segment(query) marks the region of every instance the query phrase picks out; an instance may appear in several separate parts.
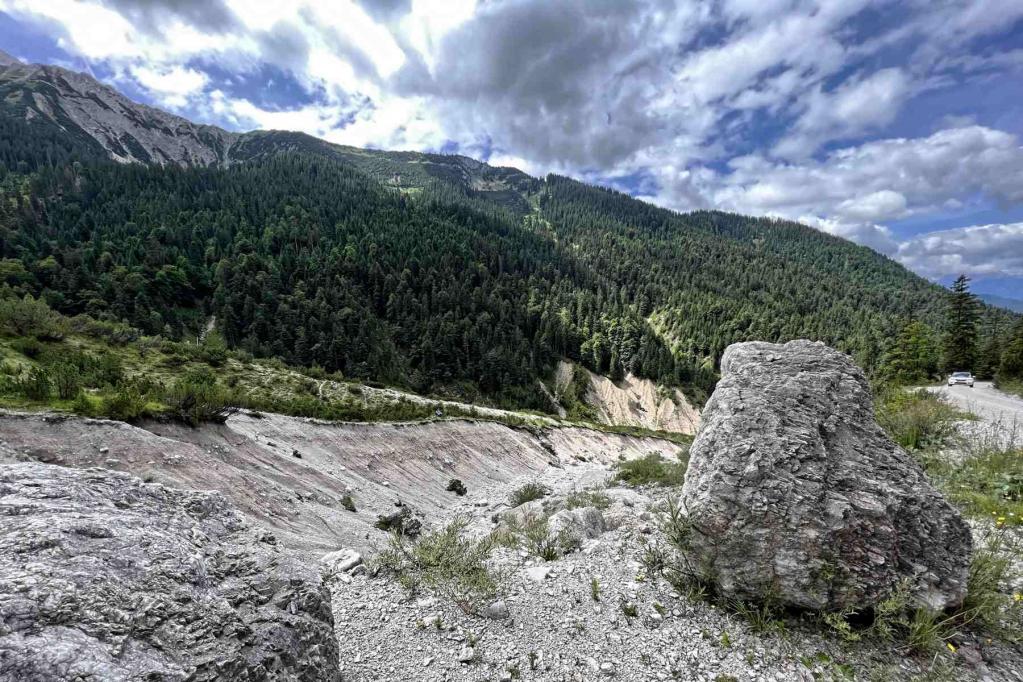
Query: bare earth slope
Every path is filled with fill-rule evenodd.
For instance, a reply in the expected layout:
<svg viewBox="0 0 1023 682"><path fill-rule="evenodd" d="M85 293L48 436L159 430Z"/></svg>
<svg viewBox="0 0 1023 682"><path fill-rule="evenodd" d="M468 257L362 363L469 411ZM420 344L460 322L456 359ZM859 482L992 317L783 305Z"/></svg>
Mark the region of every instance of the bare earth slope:
<svg viewBox="0 0 1023 682"><path fill-rule="evenodd" d="M477 503L492 488L586 459L609 463L620 458L636 458L655 451L672 458L680 446L665 440L615 435L580 428L516 429L496 423L458 420L389 424L332 423L274 415L257 418L240 413L223 425L206 425L196 429L174 424L152 423L137 426L111 421L54 415L0 412L0 462L33 461L79 467L101 466L130 473L178 488L221 491L247 516L275 532L285 545L315 557L343 546L365 547L387 536L373 527L378 515L393 512L397 500L418 510L427 519L443 518ZM462 498L444 490L452 477L463 481L470 493ZM353 496L357 511L347 511L340 502L346 492Z"/></svg>

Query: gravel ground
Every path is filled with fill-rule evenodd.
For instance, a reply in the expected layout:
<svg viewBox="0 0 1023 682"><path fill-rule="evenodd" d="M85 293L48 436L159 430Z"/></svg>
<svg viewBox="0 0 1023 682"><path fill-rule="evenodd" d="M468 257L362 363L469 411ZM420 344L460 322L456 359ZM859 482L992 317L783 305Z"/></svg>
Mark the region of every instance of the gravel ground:
<svg viewBox="0 0 1023 682"><path fill-rule="evenodd" d="M371 577L366 570L336 574L331 582L342 672L346 680L702 680L724 682L731 680L929 679L1023 681L1023 651L969 637L959 638L957 652L926 659L906 656L887 645L864 642L847 643L812 618L791 615L780 629L758 633L745 618L712 605L682 598L662 579L645 576L641 559L645 544L659 537L649 506L664 495L677 495L679 491L662 489L638 491L611 487L605 491L615 502L603 514L611 529L556 561L542 562L519 550L498 549L491 563L502 579L501 605L490 608L504 618L465 615L456 605L428 594L411 595L390 577ZM610 476L608 468L593 462L546 471L539 479L554 490L551 500L573 489L596 484ZM508 485L479 492L455 511L472 515L477 533L492 528L492 517L507 510ZM593 579L599 586L599 599L593 599Z"/></svg>

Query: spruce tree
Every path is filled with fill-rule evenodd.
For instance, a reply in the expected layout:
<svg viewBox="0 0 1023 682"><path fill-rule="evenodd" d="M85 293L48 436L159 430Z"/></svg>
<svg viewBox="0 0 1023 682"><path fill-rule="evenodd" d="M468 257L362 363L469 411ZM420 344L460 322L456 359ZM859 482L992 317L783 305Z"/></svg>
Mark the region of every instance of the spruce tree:
<svg viewBox="0 0 1023 682"><path fill-rule="evenodd" d="M952 285L948 301L947 324L944 348L944 363L946 371L951 372L972 370L976 360L977 326L979 316L980 304L976 296L969 291L969 279L965 274L959 276Z"/></svg>
<svg viewBox="0 0 1023 682"><path fill-rule="evenodd" d="M906 325L897 338L889 354L886 365L891 379L897 383L906 384L927 382L937 370L938 360L938 353L931 328L917 320Z"/></svg>
<svg viewBox="0 0 1023 682"><path fill-rule="evenodd" d="M996 379L999 383L1023 381L1023 318L1015 326L1001 355L1001 360Z"/></svg>
<svg viewBox="0 0 1023 682"><path fill-rule="evenodd" d="M1002 344L1002 331L995 318L989 314L987 322L984 326L984 333L979 345L979 351L975 371L976 378L987 380L992 379L999 368L1001 360Z"/></svg>

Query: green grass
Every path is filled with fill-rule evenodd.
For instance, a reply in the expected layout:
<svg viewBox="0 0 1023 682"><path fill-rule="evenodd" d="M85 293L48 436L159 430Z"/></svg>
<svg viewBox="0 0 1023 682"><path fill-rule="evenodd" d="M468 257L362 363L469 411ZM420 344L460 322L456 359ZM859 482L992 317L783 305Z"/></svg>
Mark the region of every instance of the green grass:
<svg viewBox="0 0 1023 682"><path fill-rule="evenodd" d="M1023 397L1023 379L999 379L997 383L997 388L1007 393L1022 397Z"/></svg>
<svg viewBox="0 0 1023 682"><path fill-rule="evenodd" d="M597 490L584 490L570 493L565 499L566 508L570 510L585 507L594 507L600 510L606 510L611 506L612 502L611 498L604 492Z"/></svg>
<svg viewBox="0 0 1023 682"><path fill-rule="evenodd" d="M925 469L933 482L958 506L966 513L973 516L988 518L997 523L1008 525L1023 525L1023 449L1004 450L993 448L965 459L961 462L954 463L939 455L929 456L923 459Z"/></svg>
<svg viewBox="0 0 1023 682"><path fill-rule="evenodd" d="M688 462L688 453L680 453L678 462L671 462L664 459L657 453L651 453L641 458L619 462L615 480L633 486L655 485L660 486L678 486L682 485Z"/></svg>
<svg viewBox="0 0 1023 682"><path fill-rule="evenodd" d="M966 419L976 419L973 415L956 409L938 396L926 390L908 391L898 388L881 389L875 401L877 421L894 441L907 450L922 450L939 447L948 441L956 432L955 422Z"/></svg>

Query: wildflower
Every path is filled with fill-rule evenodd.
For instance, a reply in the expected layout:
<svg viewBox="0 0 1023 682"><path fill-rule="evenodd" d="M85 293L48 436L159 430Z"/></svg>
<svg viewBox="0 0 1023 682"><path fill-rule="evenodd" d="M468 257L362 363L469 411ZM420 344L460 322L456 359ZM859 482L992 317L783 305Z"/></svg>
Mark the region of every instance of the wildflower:
<svg viewBox="0 0 1023 682"><path fill-rule="evenodd" d="M1018 603L1023 602L1023 594L1019 593L1015 593L1014 592L1013 597L1014 602Z"/></svg>
<svg viewBox="0 0 1023 682"><path fill-rule="evenodd" d="M996 520L996 527L1000 527L1004 526L1006 519L1004 516L998 516Z"/></svg>
<svg viewBox="0 0 1023 682"><path fill-rule="evenodd" d="M946 646L949 650L951 653L955 654L957 650L957 648L950 642L946 642Z"/></svg>

